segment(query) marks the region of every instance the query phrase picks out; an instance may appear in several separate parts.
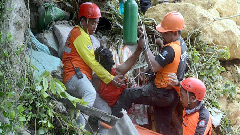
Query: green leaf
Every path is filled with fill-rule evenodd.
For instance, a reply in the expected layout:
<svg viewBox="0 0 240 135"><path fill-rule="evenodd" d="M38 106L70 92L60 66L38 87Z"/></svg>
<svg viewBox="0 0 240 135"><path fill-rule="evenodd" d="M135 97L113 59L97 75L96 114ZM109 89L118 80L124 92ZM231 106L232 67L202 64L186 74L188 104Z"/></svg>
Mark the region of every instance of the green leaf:
<svg viewBox="0 0 240 135"><path fill-rule="evenodd" d="M38 122L41 123L46 124L48 122L45 120L40 121Z"/></svg>
<svg viewBox="0 0 240 135"><path fill-rule="evenodd" d="M12 40L12 36L11 32L8 32L7 36L8 40Z"/></svg>
<svg viewBox="0 0 240 135"><path fill-rule="evenodd" d="M25 110L22 105L19 105L17 108L19 113L21 113Z"/></svg>
<svg viewBox="0 0 240 135"><path fill-rule="evenodd" d="M43 78L43 83L44 91L46 91L48 87L48 82L46 78L44 76Z"/></svg>
<svg viewBox="0 0 240 135"><path fill-rule="evenodd" d="M14 119L15 117L15 111L12 110L10 113L11 118Z"/></svg>
<svg viewBox="0 0 240 135"><path fill-rule="evenodd" d="M44 134L45 134L45 130L41 127L41 129L40 127L38 131L39 135Z"/></svg>
<svg viewBox="0 0 240 135"><path fill-rule="evenodd" d="M12 96L15 95L15 92L13 91L8 93L8 97L10 98L14 97Z"/></svg>
<svg viewBox="0 0 240 135"><path fill-rule="evenodd" d="M2 92L0 92L0 97L3 97L4 95L4 93Z"/></svg>
<svg viewBox="0 0 240 135"><path fill-rule="evenodd" d="M26 118L24 116L20 116L19 119L19 121L26 121Z"/></svg>
<svg viewBox="0 0 240 135"><path fill-rule="evenodd" d="M88 105L88 102L86 101L84 101L83 100L82 105Z"/></svg>
<svg viewBox="0 0 240 135"><path fill-rule="evenodd" d="M5 57L9 58L9 54L8 54L7 50L3 50L3 53Z"/></svg>
<svg viewBox="0 0 240 135"><path fill-rule="evenodd" d="M47 111L49 116L52 117L53 117L53 113L51 109L48 109Z"/></svg>
<svg viewBox="0 0 240 135"><path fill-rule="evenodd" d="M65 98L67 97L66 94L66 92L61 92L60 95Z"/></svg>
<svg viewBox="0 0 240 135"><path fill-rule="evenodd" d="M52 80L51 79L50 85L50 89L53 94L56 94L56 85L54 81Z"/></svg>
<svg viewBox="0 0 240 135"><path fill-rule="evenodd" d="M4 72L0 71L0 77L3 77L3 73Z"/></svg>
<svg viewBox="0 0 240 135"><path fill-rule="evenodd" d="M44 92L46 91L42 91L40 92L43 97L46 98L49 96L48 93Z"/></svg>
<svg viewBox="0 0 240 135"><path fill-rule="evenodd" d="M48 121L48 128L50 128L50 129L55 127Z"/></svg>
<svg viewBox="0 0 240 135"><path fill-rule="evenodd" d="M42 86L40 85L36 87L36 91L38 91L42 90Z"/></svg>
<svg viewBox="0 0 240 135"><path fill-rule="evenodd" d="M62 85L56 82L55 85L56 83L56 90L57 94L61 95L62 92L65 92L65 89L61 86Z"/></svg>
<svg viewBox="0 0 240 135"><path fill-rule="evenodd" d="M50 72L45 70L41 75L40 77L46 77L50 75Z"/></svg>
<svg viewBox="0 0 240 135"><path fill-rule="evenodd" d="M57 83L61 85L61 86L65 91L66 88L64 84L59 80L55 78L53 80Z"/></svg>

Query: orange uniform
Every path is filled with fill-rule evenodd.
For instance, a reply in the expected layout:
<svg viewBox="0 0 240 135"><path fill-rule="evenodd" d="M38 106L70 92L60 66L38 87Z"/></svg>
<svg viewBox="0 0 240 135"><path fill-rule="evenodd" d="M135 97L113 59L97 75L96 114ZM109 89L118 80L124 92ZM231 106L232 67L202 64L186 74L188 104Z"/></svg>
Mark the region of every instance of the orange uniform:
<svg viewBox="0 0 240 135"><path fill-rule="evenodd" d="M98 63L95 59L94 51L92 45L92 43L90 37L81 27L77 26L75 26L71 31L64 47L64 50L62 59L63 65L64 63L63 70L63 80L65 84L75 73L74 69L71 63L72 62L74 66L75 67L80 69L82 73L84 73L88 78L90 81L92 78L92 70L96 73L99 78L107 84L112 80L114 76L113 76Z"/></svg>
<svg viewBox="0 0 240 135"><path fill-rule="evenodd" d="M173 73L177 74L178 66L180 62L181 50L180 42L179 41L175 41L165 45L165 47L167 46L171 46L173 49L175 53L174 55L175 55L174 59L173 60L170 64L168 64L163 68L159 71L157 72L156 77L154 81L155 84L157 88L164 88L168 87L168 85L170 82L168 75L169 73ZM163 67L162 64L161 66Z"/></svg>
<svg viewBox="0 0 240 135"><path fill-rule="evenodd" d="M200 103L200 105L191 110L184 110L183 113L183 126L182 124L183 130L183 135L211 135L212 125L212 120L209 111L208 111L203 103Z"/></svg>

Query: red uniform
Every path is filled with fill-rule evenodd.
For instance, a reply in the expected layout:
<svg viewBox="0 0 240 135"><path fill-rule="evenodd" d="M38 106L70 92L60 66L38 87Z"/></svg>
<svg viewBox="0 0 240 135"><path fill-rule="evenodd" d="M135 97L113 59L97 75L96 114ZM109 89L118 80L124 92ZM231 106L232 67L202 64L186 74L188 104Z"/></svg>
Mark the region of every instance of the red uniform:
<svg viewBox="0 0 240 135"><path fill-rule="evenodd" d="M103 99L107 102L110 107L112 107L118 99L122 92L126 87L126 85L124 85L120 87L119 88L114 85L111 83L107 84L102 81L101 80L99 91L98 89L98 93L102 99ZM118 75L117 74L115 69L113 67L111 73L114 76Z"/></svg>

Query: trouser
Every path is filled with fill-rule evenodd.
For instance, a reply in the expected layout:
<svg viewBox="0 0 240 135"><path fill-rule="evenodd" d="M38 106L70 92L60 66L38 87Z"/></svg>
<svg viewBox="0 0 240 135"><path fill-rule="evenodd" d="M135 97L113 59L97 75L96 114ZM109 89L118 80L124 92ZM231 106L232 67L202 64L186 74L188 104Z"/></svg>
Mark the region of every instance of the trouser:
<svg viewBox="0 0 240 135"><path fill-rule="evenodd" d="M154 106L155 119L156 127L157 132L161 133L165 135L169 135L174 134L172 131L171 121L172 113L176 106L177 106L179 97L177 93L174 89L170 89L156 88L153 82L152 82L147 85L145 85L139 88L131 88L125 89L115 104L112 109L112 114L118 117L122 117L122 113L121 112L122 109L129 110L132 105L132 103L142 104Z"/></svg>
<svg viewBox="0 0 240 135"><path fill-rule="evenodd" d="M71 95L77 98L81 98L80 99L84 97L84 101L88 102L88 106L93 106L94 102L96 98L96 92L93 86L92 85L91 81L87 78L85 74L83 74L83 78L80 79L79 80L75 74L65 85L67 89L67 92ZM80 113L80 115L78 119L77 120L78 125L82 124L83 127L85 127L85 124L88 118L88 116L84 114Z"/></svg>
<svg viewBox="0 0 240 135"><path fill-rule="evenodd" d="M96 95L96 99L93 105L93 107L97 108L98 109L103 111L104 112L111 114L111 109L107 102L100 97L98 93ZM98 124L99 128L99 133L102 135L107 135L108 129L105 128L100 125L100 120L99 122L99 126Z"/></svg>

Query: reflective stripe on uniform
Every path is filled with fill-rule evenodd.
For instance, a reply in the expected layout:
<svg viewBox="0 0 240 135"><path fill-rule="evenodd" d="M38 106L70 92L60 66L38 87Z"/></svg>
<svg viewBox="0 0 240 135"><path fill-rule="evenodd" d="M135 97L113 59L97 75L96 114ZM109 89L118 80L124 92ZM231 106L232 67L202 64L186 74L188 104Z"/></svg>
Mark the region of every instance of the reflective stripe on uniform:
<svg viewBox="0 0 240 135"><path fill-rule="evenodd" d="M69 53L71 53L71 48L66 46L64 46L64 52Z"/></svg>

